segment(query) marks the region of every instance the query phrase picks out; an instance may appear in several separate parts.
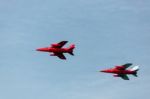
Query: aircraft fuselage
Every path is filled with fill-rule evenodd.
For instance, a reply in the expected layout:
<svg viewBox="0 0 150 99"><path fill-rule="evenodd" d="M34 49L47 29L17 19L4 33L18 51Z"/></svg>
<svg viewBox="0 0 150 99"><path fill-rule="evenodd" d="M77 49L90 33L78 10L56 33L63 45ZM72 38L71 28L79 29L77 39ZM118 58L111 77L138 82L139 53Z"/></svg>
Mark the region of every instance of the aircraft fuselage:
<svg viewBox="0 0 150 99"><path fill-rule="evenodd" d="M128 70L124 70L112 69L108 69L106 70L102 70L101 72L109 73L120 74L134 74L136 72L134 71Z"/></svg>
<svg viewBox="0 0 150 99"><path fill-rule="evenodd" d="M37 51L48 52L61 53L68 53L69 52L68 48L56 48L44 47L46 48L41 48L37 49Z"/></svg>

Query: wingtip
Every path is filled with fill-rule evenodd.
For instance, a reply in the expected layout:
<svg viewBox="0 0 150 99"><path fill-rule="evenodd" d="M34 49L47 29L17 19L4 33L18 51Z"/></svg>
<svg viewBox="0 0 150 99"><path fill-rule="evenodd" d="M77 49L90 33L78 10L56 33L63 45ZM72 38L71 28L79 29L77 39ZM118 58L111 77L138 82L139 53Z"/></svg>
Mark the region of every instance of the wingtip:
<svg viewBox="0 0 150 99"><path fill-rule="evenodd" d="M59 58L62 60L68 60L65 58Z"/></svg>
<svg viewBox="0 0 150 99"><path fill-rule="evenodd" d="M64 42L67 43L69 41L64 40L60 42Z"/></svg>

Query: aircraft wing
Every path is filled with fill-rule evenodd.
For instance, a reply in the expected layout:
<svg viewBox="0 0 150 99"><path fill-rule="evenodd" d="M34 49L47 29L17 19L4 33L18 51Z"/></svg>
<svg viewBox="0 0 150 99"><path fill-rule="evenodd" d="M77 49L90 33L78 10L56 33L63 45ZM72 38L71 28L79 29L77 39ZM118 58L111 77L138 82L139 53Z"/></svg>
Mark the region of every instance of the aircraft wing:
<svg viewBox="0 0 150 99"><path fill-rule="evenodd" d="M119 74L119 78L120 77L125 80L129 80L129 77L125 74Z"/></svg>
<svg viewBox="0 0 150 99"><path fill-rule="evenodd" d="M54 44L52 44L52 47L55 48L60 48L64 46L68 41L61 41L61 42Z"/></svg>
<svg viewBox="0 0 150 99"><path fill-rule="evenodd" d="M133 64L131 63L126 63L126 64L119 66L115 66L115 68L120 70L124 70L131 66Z"/></svg>
<svg viewBox="0 0 150 99"><path fill-rule="evenodd" d="M131 63L127 63L123 65L122 65L125 69L131 66L133 64Z"/></svg>
<svg viewBox="0 0 150 99"><path fill-rule="evenodd" d="M61 59L64 59L65 61L66 58L63 53L55 53L55 55Z"/></svg>

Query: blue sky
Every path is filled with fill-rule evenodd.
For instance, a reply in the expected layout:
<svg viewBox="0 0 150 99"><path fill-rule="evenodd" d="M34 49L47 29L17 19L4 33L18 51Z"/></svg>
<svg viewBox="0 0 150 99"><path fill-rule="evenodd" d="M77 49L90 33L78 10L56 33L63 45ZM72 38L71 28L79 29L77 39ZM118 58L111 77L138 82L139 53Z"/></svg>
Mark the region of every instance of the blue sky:
<svg viewBox="0 0 150 99"><path fill-rule="evenodd" d="M0 55L0 98L3 99L121 99L134 99L148 98L150 89L150 74L149 69L150 63L149 58L150 48L149 44L150 40L149 28L150 24L150 1L148 0L72 0L0 0L0 14L1 12L0 21ZM74 57L66 54L67 59L66 62L55 57L51 57L46 53L35 52L36 48L48 46L52 43L61 41L62 40L68 40L69 42L66 46L73 43L76 43L75 55ZM115 65L127 63L130 62L140 66L139 77L137 78L130 76L131 81L125 81L119 78L115 78L108 74L100 73L98 71L105 68L109 68Z"/></svg>

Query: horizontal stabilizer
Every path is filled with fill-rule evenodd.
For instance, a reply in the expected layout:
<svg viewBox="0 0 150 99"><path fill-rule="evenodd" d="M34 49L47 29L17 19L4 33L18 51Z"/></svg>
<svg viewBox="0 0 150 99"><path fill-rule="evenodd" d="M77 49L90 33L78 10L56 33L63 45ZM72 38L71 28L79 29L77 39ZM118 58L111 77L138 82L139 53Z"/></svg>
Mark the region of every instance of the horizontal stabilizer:
<svg viewBox="0 0 150 99"><path fill-rule="evenodd" d="M132 74L133 76L138 77L137 75L137 71L135 74Z"/></svg>

